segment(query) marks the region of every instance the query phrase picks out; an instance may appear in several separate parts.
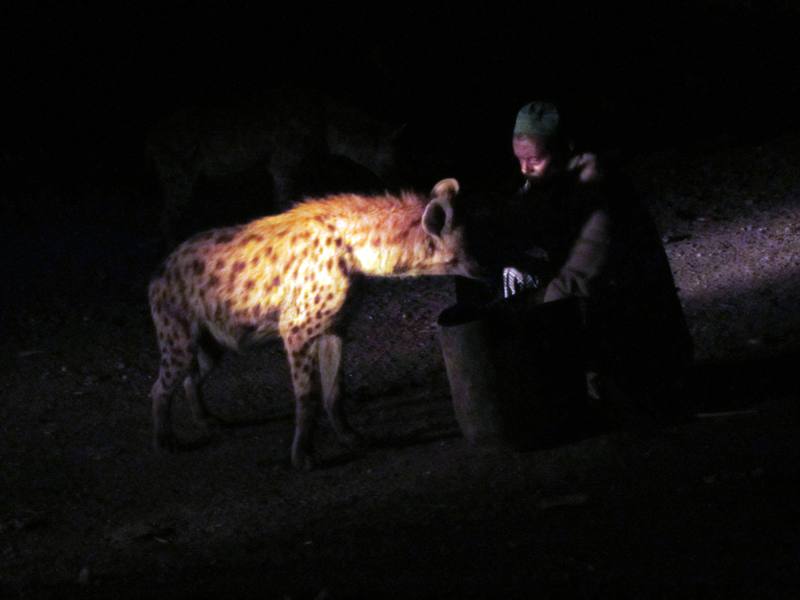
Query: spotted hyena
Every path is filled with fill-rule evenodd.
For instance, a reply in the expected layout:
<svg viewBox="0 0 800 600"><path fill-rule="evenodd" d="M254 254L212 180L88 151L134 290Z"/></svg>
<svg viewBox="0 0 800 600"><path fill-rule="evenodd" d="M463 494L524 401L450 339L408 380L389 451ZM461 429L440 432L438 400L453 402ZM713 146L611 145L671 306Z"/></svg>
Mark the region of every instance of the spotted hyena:
<svg viewBox="0 0 800 600"><path fill-rule="evenodd" d="M295 467L311 466L311 438L319 396L338 437L348 445L358 440L344 414L339 386L342 342L335 329L337 315L344 304L354 275L360 274L378 276L458 275L477 276L477 268L465 249L461 215L454 200L459 188L455 179L445 179L434 186L429 199L414 193L370 197L342 195L307 201L279 215L262 218L243 226L213 230L196 236L179 246L166 260L162 270L149 285L149 300L161 354L159 376L151 391L155 444L158 449L176 444L170 421L170 399L178 383L182 382L194 416L201 425L208 425L209 416L201 398L200 385L211 369L220 347L238 350L272 336L281 336L288 357L296 401L296 422L291 457Z"/></svg>
<svg viewBox="0 0 800 600"><path fill-rule="evenodd" d="M385 123L354 106L331 97L288 86L230 106L184 108L154 126L147 136L146 151L159 179L164 205L161 217L162 234L169 245L186 228L186 220L192 216L197 183L201 180L223 181L238 177L255 179L254 174L264 173L272 190L272 213L288 209L292 201L308 191L304 185L310 180L319 184L314 178L326 170L346 168L348 175L358 171L361 180L369 182L370 191L375 191L374 182L383 182L379 189L384 189L395 168L396 142L402 128ZM269 206L254 207L257 214L268 212ZM324 192L336 192L344 190L328 189ZM264 194L255 194L260 200Z"/></svg>

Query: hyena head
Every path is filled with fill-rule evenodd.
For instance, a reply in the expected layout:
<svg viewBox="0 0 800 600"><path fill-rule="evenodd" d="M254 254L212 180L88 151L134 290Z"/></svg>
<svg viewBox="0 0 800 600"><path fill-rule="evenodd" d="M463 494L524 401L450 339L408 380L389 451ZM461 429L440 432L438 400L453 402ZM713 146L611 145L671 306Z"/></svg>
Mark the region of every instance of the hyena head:
<svg viewBox="0 0 800 600"><path fill-rule="evenodd" d="M459 191L459 185L456 179L450 178L439 181L433 188L430 201L425 208L422 218L422 226L429 239L431 256L427 262L426 274L437 275L459 275L472 278L480 278L486 275L472 256L467 245L465 231L465 220L455 199Z"/></svg>

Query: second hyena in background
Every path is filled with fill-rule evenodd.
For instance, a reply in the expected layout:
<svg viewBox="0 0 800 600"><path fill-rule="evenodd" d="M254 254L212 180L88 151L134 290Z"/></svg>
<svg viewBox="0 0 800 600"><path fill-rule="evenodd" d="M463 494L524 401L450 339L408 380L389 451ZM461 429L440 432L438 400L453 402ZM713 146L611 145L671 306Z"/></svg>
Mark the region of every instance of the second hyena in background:
<svg viewBox="0 0 800 600"><path fill-rule="evenodd" d="M347 189L324 189L325 193L347 191L380 191L387 188L360 190L353 176L370 182L370 188L375 188L375 182L387 182L396 167L395 147L400 128L388 124L347 103L322 94L287 86L230 106L184 108L159 123L147 135L146 152L157 173L163 197L161 220L162 234L169 245L186 232L186 223L197 211L192 209L197 184L202 179L217 181L262 171L271 181L272 193L258 195L258 206L253 207L255 214L277 213L289 208L292 202L299 199L305 183L326 168L345 169L349 182Z"/></svg>
<svg viewBox="0 0 800 600"><path fill-rule="evenodd" d="M212 367L217 347L239 349L273 336L281 336L288 357L296 401L296 421L291 457L295 467L311 467L312 434L319 397L339 438L352 445L358 437L349 426L342 407L340 380L342 341L334 326L355 275L394 276L453 275L476 276L479 270L466 251L461 217L454 199L459 189L455 179L446 179L434 186L429 200L417 194L370 197L344 195L307 201L286 212L241 226L210 231L186 241L167 258L162 271L150 282L149 299L161 354L160 372L151 392L156 447L169 447L175 445L170 416L171 396L181 381L195 417L202 425L209 417L201 398L200 385Z"/></svg>

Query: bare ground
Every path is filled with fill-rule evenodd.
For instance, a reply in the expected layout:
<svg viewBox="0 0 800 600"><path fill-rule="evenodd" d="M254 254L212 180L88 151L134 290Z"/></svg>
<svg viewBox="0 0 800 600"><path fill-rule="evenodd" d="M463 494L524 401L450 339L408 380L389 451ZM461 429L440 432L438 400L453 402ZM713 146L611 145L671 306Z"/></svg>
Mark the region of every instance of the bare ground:
<svg viewBox="0 0 800 600"><path fill-rule="evenodd" d="M186 408L178 402L176 420L188 449L168 457L151 452L148 394L158 362L145 300L146 276L158 257L145 235L148 219L136 216L136 192L124 187L102 191L123 208L106 217L67 203L44 224L9 231L0 347L0 596L14 598L262 597L266 598L433 597L792 597L800 586L800 509L798 501L798 389L794 378L799 350L800 186L797 170L800 134L741 144L726 140L638 157L629 168L648 198L664 239L697 349L698 362L683 400L700 416L676 423L659 423L630 407L609 407L555 446L526 452L469 446L459 434L433 326L438 312L453 301L452 283L445 279L371 282L347 341L346 380L354 424L372 440L365 452L351 453L340 446L323 423L317 445L324 464L312 473L295 473L288 464L292 409L287 369L278 345L227 358L206 389L212 409L228 423L205 445L191 427Z"/></svg>

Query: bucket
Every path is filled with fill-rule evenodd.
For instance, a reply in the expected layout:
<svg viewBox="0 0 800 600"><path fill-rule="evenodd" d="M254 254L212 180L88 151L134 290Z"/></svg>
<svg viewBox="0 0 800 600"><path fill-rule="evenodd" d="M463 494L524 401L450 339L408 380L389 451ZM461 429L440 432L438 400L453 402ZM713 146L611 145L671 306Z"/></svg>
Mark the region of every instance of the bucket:
<svg viewBox="0 0 800 600"><path fill-rule="evenodd" d="M581 332L582 312L578 299L569 299L532 306L516 296L486 308L476 309L456 304L442 311L437 321L439 342L443 353L456 418L463 434L469 443L477 445L504 445L519 449L530 449L553 445L568 434L570 423L586 409L586 385Z"/></svg>

